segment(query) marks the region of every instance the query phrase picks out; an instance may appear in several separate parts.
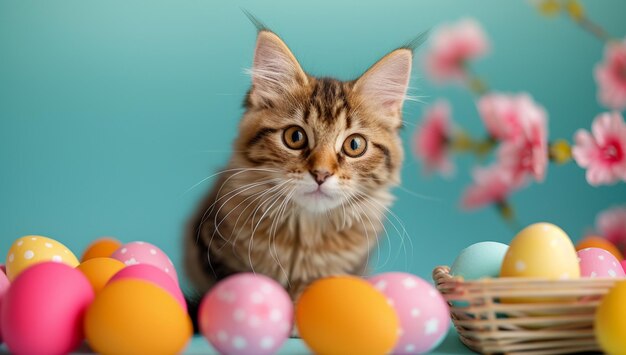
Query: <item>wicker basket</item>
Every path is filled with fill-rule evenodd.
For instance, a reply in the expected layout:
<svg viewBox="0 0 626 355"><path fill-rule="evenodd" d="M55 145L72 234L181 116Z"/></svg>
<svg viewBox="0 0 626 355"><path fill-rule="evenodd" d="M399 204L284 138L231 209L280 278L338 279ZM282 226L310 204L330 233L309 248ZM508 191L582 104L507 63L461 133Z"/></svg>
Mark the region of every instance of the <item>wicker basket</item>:
<svg viewBox="0 0 626 355"><path fill-rule="evenodd" d="M600 351L594 335L593 326L595 310L603 295L619 280L613 279L583 279L554 281L542 279L514 278L490 278L473 281L465 281L461 278L450 276L448 266L440 266L433 270L433 277L437 288L450 305L451 317L462 342L472 350L486 354L502 353L511 354L559 354L583 352ZM508 298L527 299L525 303L504 303L499 300Z"/></svg>

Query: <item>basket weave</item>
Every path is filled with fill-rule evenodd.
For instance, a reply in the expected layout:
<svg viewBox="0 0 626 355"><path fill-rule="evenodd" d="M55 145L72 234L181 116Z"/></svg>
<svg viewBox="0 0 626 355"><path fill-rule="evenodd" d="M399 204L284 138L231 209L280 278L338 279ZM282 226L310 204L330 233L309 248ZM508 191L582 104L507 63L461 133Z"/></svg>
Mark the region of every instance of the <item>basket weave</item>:
<svg viewBox="0 0 626 355"><path fill-rule="evenodd" d="M596 279L586 278L554 281L543 279L515 278L489 278L473 281L464 281L461 277L451 277L448 266L441 266L434 269L433 276L437 288L450 305L451 318L463 343L472 350L486 354L504 353L509 354L559 354L594 351L601 351L594 336L593 325L595 311L602 297L619 279ZM526 303L503 303L499 300L508 297L527 299Z"/></svg>

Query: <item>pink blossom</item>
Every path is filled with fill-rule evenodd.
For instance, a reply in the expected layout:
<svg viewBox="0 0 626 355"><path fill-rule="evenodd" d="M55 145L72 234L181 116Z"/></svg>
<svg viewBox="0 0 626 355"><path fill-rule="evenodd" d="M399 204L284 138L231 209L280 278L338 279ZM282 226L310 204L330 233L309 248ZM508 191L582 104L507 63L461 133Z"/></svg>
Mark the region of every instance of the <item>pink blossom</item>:
<svg viewBox="0 0 626 355"><path fill-rule="evenodd" d="M448 157L448 144L450 137L451 127L450 120L450 104L446 101L440 100L425 111L423 121L414 134L414 154L423 160L425 167L427 171L438 171L445 175L451 174L454 168Z"/></svg>
<svg viewBox="0 0 626 355"><path fill-rule="evenodd" d="M434 81L441 83L451 80L457 80L461 81L466 80L467 76L465 65L467 61L473 59L483 56L489 50L489 42L482 28L478 22L473 19L463 19L455 23L441 26L432 36L432 44L426 53L424 60L426 72Z"/></svg>
<svg viewBox="0 0 626 355"><path fill-rule="evenodd" d="M620 180L626 180L626 124L620 113L616 112L610 113L603 113L597 116L592 124L592 133L581 129L576 132L575 139L575 145L572 150L573 156L579 166L587 169L586 178L589 183L594 186L605 184L612 184Z"/></svg>
<svg viewBox="0 0 626 355"><path fill-rule="evenodd" d="M617 43L613 42L606 45L605 50L604 61L596 65L594 72L595 79L599 88L598 91L598 99L600 103L612 109L619 110L626 108L626 40Z"/></svg>
<svg viewBox="0 0 626 355"><path fill-rule="evenodd" d="M479 113L487 130L491 136L499 140L515 140L520 136L528 133L527 129L531 126L540 123L545 123L547 115L543 107L534 102L531 96L525 92L517 95L502 93L494 93L483 96L478 102L477 105Z"/></svg>
<svg viewBox="0 0 626 355"><path fill-rule="evenodd" d="M616 207L604 211L599 214L596 219L596 227L600 234L615 245L626 247L626 206L622 206Z"/></svg>
<svg viewBox="0 0 626 355"><path fill-rule="evenodd" d="M494 165L487 168L479 168L475 170L473 174L474 180L474 184L467 188L463 195L461 203L463 208L468 209L473 209L485 206L485 205L504 202L506 199L516 188L511 172L507 169L505 169L498 165Z"/></svg>

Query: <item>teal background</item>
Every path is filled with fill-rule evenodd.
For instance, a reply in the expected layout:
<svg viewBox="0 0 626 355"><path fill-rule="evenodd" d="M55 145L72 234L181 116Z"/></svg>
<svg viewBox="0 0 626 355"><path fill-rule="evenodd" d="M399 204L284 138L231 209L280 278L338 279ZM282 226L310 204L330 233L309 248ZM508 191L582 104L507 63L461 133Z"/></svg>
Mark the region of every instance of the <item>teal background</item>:
<svg viewBox="0 0 626 355"><path fill-rule="evenodd" d="M246 8L263 20L287 42L306 70L315 75L330 75L345 79L354 78L384 54L443 21L451 21L470 15L481 22L492 41L493 53L473 67L495 89L514 92L527 91L549 111L550 138L571 138L577 128L589 128L593 117L604 110L597 103L592 67L601 60L604 45L563 16L552 19L541 17L528 2L401 1L367 2L316 1L312 2L276 1L62 1L0 1L0 254L4 256L14 238L27 234L42 234L62 241L78 255L95 238L109 234L124 241L143 240L158 244L180 265L180 240L185 220L212 183L208 181L187 192L189 188L221 167L226 162L242 109L241 103L250 81L242 71L251 65L256 31L239 8ZM515 233L489 208L471 214L458 210L460 194L470 180L471 158L456 159L459 173L451 180L424 176L410 151L410 139L423 109L441 95L452 100L454 120L477 136L484 133L470 93L459 87L435 87L426 80L417 54L411 92L422 97L423 103L408 102L404 109L407 128L403 133L408 154L403 171L403 184L393 209L404 225L413 245L405 252L395 231L383 242L379 257L372 260L377 271L398 270L413 272L427 279L435 265L450 264L461 249L475 242L489 240L508 242ZM532 185L512 197L522 224L546 220L562 226L575 241L592 227L597 212L626 200L626 185L592 188L585 182L584 171L573 163L563 166L550 166L545 183ZM617 38L626 34L626 1L584 1L589 14Z"/></svg>

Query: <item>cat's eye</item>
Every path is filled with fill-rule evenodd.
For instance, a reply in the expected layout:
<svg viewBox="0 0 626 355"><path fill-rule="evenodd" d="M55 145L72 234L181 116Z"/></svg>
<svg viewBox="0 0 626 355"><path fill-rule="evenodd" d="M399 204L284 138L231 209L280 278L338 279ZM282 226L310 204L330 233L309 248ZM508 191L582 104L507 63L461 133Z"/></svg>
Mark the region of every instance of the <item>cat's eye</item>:
<svg viewBox="0 0 626 355"><path fill-rule="evenodd" d="M283 141L286 146L292 149L296 150L303 149L307 144L307 137L305 132L303 128L298 126L291 126L284 130L283 137Z"/></svg>
<svg viewBox="0 0 626 355"><path fill-rule="evenodd" d="M344 141L342 149L344 153L350 157L354 158L359 157L363 155L367 149L367 141L362 135L358 134L352 134Z"/></svg>

